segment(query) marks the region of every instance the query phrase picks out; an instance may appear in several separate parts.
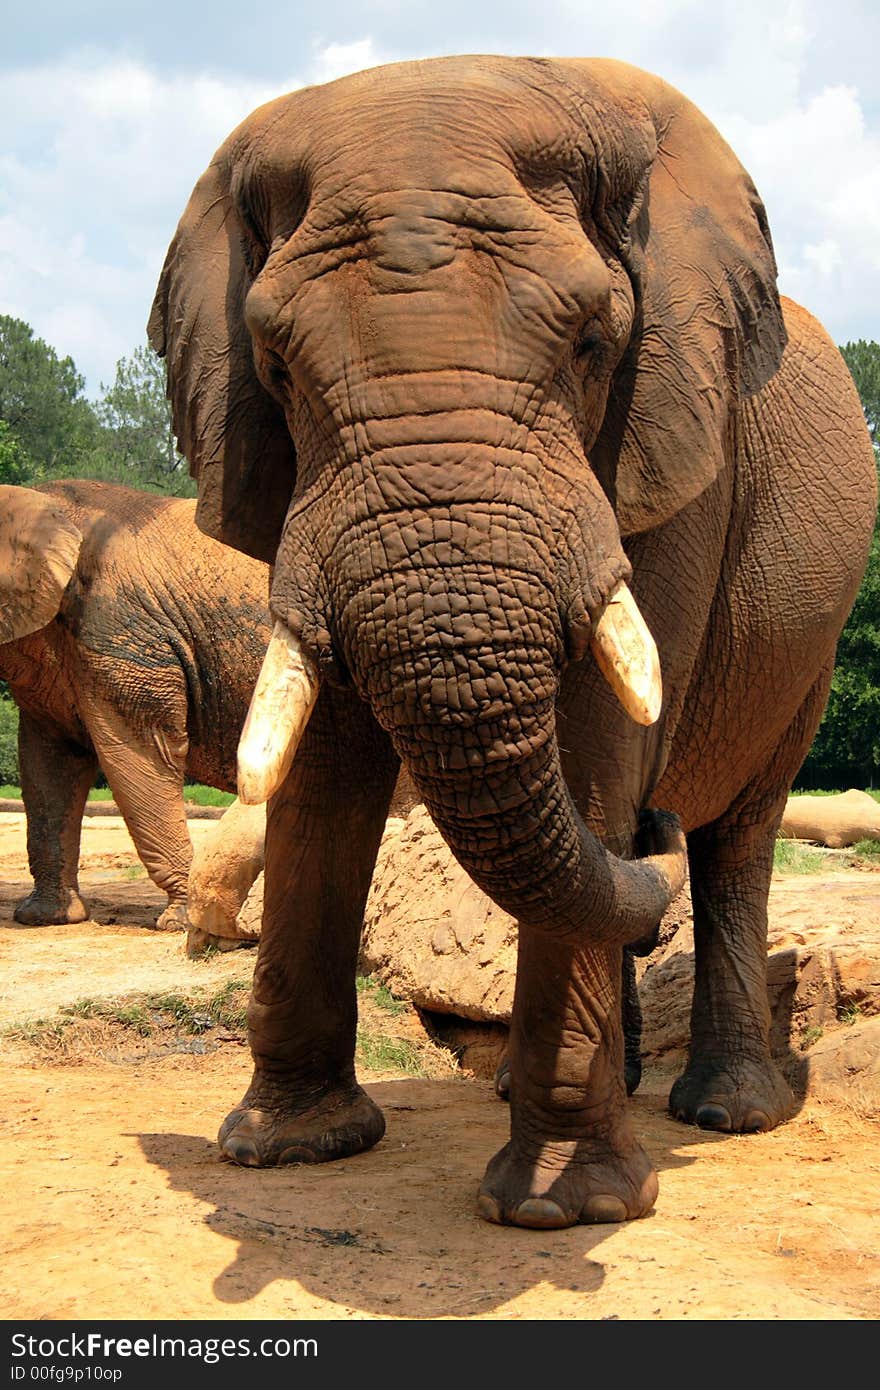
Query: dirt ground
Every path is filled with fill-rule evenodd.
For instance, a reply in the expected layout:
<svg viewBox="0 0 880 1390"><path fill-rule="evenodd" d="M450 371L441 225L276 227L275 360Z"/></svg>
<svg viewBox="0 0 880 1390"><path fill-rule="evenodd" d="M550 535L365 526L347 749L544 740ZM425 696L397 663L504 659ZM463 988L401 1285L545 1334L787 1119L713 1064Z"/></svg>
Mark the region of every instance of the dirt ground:
<svg viewBox="0 0 880 1390"><path fill-rule="evenodd" d="M389 1121L386 1137L372 1152L334 1165L251 1171L220 1163L214 1141L218 1123L248 1084L249 1056L239 1036L214 1029L210 1045L197 1038L187 1052L134 1047L66 1065L46 1062L27 1042L0 1035L0 1167L2 1259L0 1314L4 1319L373 1319L872 1320L880 1314L880 1151L877 1119L850 1102L810 1102L786 1125L767 1135L725 1138L670 1121L664 1106L674 1072L650 1068L631 1103L634 1125L658 1168L661 1192L653 1215L630 1225L538 1232L492 1227L475 1216L476 1190L486 1161L506 1140L508 1116L487 1082L450 1074L429 1081L387 1072L361 1074ZM102 999L158 990L214 991L225 981L248 979L254 952L238 951L196 962L185 959L182 938L145 930L163 899L137 871L137 860L121 821L103 816L84 825L82 886L96 919L76 927L20 928L11 921L14 904L28 889L23 815L0 814L0 1026L48 1017L86 997ZM785 887L792 904L817 890L815 878ZM193 822L194 836L211 826Z"/></svg>

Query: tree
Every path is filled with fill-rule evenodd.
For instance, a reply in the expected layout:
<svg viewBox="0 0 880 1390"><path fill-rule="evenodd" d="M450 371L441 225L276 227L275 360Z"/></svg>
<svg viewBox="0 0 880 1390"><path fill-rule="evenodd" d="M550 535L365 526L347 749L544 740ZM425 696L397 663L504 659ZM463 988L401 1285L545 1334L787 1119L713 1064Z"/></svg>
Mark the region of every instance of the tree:
<svg viewBox="0 0 880 1390"><path fill-rule="evenodd" d="M796 786L835 789L880 785L880 518L877 520L864 579L838 645L836 663L827 708L818 733L796 781ZM880 474L880 344L861 340L840 348L858 389Z"/></svg>
<svg viewBox="0 0 880 1390"><path fill-rule="evenodd" d="M865 415L875 452L880 451L880 344L872 341L859 340L844 345L840 350L854 379Z"/></svg>
<svg viewBox="0 0 880 1390"><path fill-rule="evenodd" d="M176 451L169 404L166 394L164 364L150 346L141 346L117 363L116 377L112 386L101 385L102 396L94 408L103 431L100 443L87 465L89 475L108 477L135 486L177 495L195 496L195 482L189 477L185 459Z"/></svg>
<svg viewBox="0 0 880 1390"><path fill-rule="evenodd" d="M21 484L27 482L33 472L33 466L26 452L16 437L7 421L0 418L0 484Z"/></svg>
<svg viewBox="0 0 880 1390"><path fill-rule="evenodd" d="M6 482L36 481L44 477L77 475L84 457L95 447L100 430L93 411L83 394L84 380L70 357L59 358L53 349L34 334L28 323L0 314L0 421L5 427L0 434L0 462Z"/></svg>

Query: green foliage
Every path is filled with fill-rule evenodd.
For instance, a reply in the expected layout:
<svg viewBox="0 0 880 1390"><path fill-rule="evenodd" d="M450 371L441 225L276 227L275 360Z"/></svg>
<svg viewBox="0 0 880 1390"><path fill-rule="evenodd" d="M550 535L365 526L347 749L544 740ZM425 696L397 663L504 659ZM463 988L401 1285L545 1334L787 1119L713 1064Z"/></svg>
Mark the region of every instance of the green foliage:
<svg viewBox="0 0 880 1390"><path fill-rule="evenodd" d="M424 1057L417 1046L407 1039L376 1032L359 1025L357 1033L356 1059L359 1066L377 1071L394 1071L416 1077L429 1076Z"/></svg>
<svg viewBox="0 0 880 1390"><path fill-rule="evenodd" d="M841 794L839 789L818 789L806 787L801 787L791 792L791 796L799 796L803 795L816 796L833 796ZM880 788L865 788L859 787L858 790L862 790L880 804Z"/></svg>
<svg viewBox="0 0 880 1390"><path fill-rule="evenodd" d="M18 752L18 709L8 694L4 683L0 683L0 783L18 783L19 777ZM4 795L8 794L0 789Z"/></svg>
<svg viewBox="0 0 880 1390"><path fill-rule="evenodd" d="M199 784L185 784L183 796L185 803L203 806L227 806L235 799L234 794ZM18 778L17 753L17 737L18 715L16 707L10 698L7 705L13 713L9 716L10 725L14 728L16 753L15 776L7 777L5 772L6 762L0 752L0 797L8 799L21 799L21 790ZM113 792L106 786L92 788L88 796L88 801L113 801ZM5 702L2 698L2 682L0 682L0 751L3 747L3 721L6 716Z"/></svg>
<svg viewBox="0 0 880 1390"><path fill-rule="evenodd" d="M53 349L35 335L28 324L6 315L0 315L0 421L5 427L0 436L0 477L7 482L37 481L54 476L75 476L86 457L96 445L101 430L96 415L83 395L84 381L70 357L59 358Z"/></svg>
<svg viewBox="0 0 880 1390"><path fill-rule="evenodd" d="M150 346L136 348L131 357L119 359L113 386L102 385L102 397L94 407L102 429L100 443L85 462L86 476L104 478L140 488L180 496L196 496L196 484L189 476L185 460L176 450L166 389L165 369L161 360Z"/></svg>
<svg viewBox="0 0 880 1390"><path fill-rule="evenodd" d="M93 477L121 483L143 490L190 497L197 491L183 457L176 452L166 391L164 366L154 350L145 344L117 363L115 381L109 386L102 384L100 399L92 404L83 395L85 382L70 357L61 358L22 321L0 314L0 483L33 484L59 477Z"/></svg>
<svg viewBox="0 0 880 1390"><path fill-rule="evenodd" d="M840 350L854 379L861 401L872 442L876 451L880 448L880 344L872 341L859 340L844 345Z"/></svg>
<svg viewBox="0 0 880 1390"><path fill-rule="evenodd" d="M22 485L32 476L33 466L26 452L14 433L9 423L4 419L0 419L0 484Z"/></svg>
<svg viewBox="0 0 880 1390"><path fill-rule="evenodd" d="M878 518L863 582L839 642L831 690L823 721L796 781L797 787L807 787L812 783L843 790L851 786L872 786L880 781L880 522ZM858 389L880 471L880 344L861 340L840 348Z"/></svg>

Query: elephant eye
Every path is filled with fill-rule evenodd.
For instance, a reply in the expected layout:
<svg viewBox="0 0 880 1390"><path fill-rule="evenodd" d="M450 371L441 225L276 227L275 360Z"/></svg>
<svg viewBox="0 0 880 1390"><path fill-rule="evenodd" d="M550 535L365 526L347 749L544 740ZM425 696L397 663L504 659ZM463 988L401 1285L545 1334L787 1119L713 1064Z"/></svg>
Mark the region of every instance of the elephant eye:
<svg viewBox="0 0 880 1390"><path fill-rule="evenodd" d="M575 344L575 357L577 361L585 365L600 356L605 343L604 337L593 322L584 327Z"/></svg>

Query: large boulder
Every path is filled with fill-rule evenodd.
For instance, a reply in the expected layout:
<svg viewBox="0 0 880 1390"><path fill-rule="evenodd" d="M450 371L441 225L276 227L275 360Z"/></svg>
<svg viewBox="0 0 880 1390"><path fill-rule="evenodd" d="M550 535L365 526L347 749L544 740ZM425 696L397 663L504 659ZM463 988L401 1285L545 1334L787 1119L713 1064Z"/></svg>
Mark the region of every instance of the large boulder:
<svg viewBox="0 0 880 1390"><path fill-rule="evenodd" d="M768 1000L771 1012L771 1049L794 1085L803 1090L811 1077L813 1048L832 1035L840 1035L839 1047L857 1036L851 1026L880 1012L880 875L837 872L822 878L775 878L770 888L768 939ZM661 951L648 960L639 987L643 1018L643 1052L648 1060L678 1065L687 1051L694 970L693 925L688 919Z"/></svg>
<svg viewBox="0 0 880 1390"><path fill-rule="evenodd" d="M378 977L394 993L423 1009L480 1021L509 1021L512 1005L516 952L516 923L485 896L453 858L423 805L417 804L403 820L390 820L381 846L366 910L360 961L361 969Z"/></svg>
<svg viewBox="0 0 880 1390"><path fill-rule="evenodd" d="M455 862L423 807L418 805L405 819L388 823L367 905L360 968L377 976L392 992L430 1013L440 1035L463 1052L466 1066L489 1075L500 1057L512 1005L516 952L516 923L487 899ZM880 1030L864 1029L864 1022L880 1012L880 874L848 871L815 878L774 878L770 894L768 944L768 995L772 1020L771 1042L775 1055L797 1089L830 1090L848 1076L852 1087L871 1075L871 1040L880 1043ZM682 1065L688 1046L694 967L692 912L687 887L664 918L658 950L638 963L643 1020L643 1051L648 1062L670 1067Z"/></svg>
<svg viewBox="0 0 880 1390"><path fill-rule="evenodd" d="M788 798L779 833L782 837L808 840L834 848L844 848L864 839L880 839L880 804L866 792L851 788L847 792L826 796L804 795L792 796Z"/></svg>
<svg viewBox="0 0 880 1390"><path fill-rule="evenodd" d="M365 914L360 967L429 1016L433 1030L462 1056L464 1066L480 1075L491 1075L504 1050L512 1006L516 958L516 923L486 898L455 861L421 804L387 822ZM880 1067L880 1014L880 874L849 870L816 877L774 877L770 893L768 943L768 997L772 1019L771 1042L774 1053L797 1090L819 1094L873 1095ZM693 924L690 897L686 886L663 919L658 949L637 963L643 1019L643 1053L649 1065L680 1068L687 1051L694 970ZM238 930L252 938L259 933L263 879L259 877L238 915Z"/></svg>

